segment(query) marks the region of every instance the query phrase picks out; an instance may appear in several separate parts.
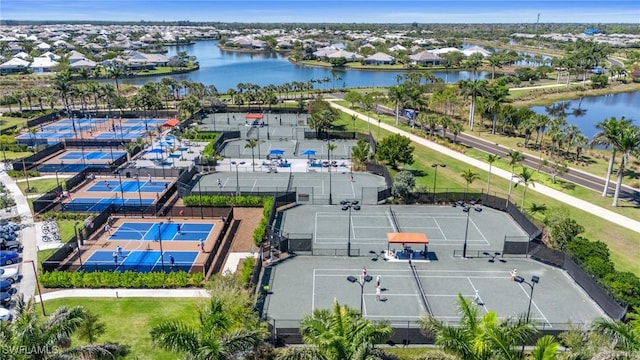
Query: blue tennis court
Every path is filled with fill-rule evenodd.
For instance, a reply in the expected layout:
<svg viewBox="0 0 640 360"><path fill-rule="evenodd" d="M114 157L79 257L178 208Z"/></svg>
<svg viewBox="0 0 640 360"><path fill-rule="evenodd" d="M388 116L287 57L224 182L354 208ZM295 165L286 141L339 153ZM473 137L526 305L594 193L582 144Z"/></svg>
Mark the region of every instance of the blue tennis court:
<svg viewBox="0 0 640 360"><path fill-rule="evenodd" d="M109 238L109 240L128 241L193 241L206 240L214 227L214 224L195 224L187 223L185 224L176 222L166 223L125 223L116 230ZM180 231L177 230L180 225Z"/></svg>
<svg viewBox="0 0 640 360"><path fill-rule="evenodd" d="M196 251L165 251L164 254L156 250L128 251L122 251L122 256L118 256L114 257L114 251L104 250L96 250L88 259L83 262L83 270L90 272L97 271L118 271L122 272L126 271L147 272L162 272L162 263L164 263L165 272L178 271L184 271L189 272L195 261L199 253ZM173 265L171 262L171 256L174 260Z"/></svg>
<svg viewBox="0 0 640 360"><path fill-rule="evenodd" d="M133 212L146 210L153 202L153 199L128 199L112 198L76 198L68 203L62 205L62 211L71 212L100 212L112 205L116 206L118 208L124 208Z"/></svg>
<svg viewBox="0 0 640 360"><path fill-rule="evenodd" d="M77 163L73 164L55 164L49 163L40 166L37 168L39 172L44 173L52 173L56 172L63 173L77 173L83 170L89 166L88 164ZM92 167L96 167L97 165L91 164ZM106 167L107 165L103 165Z"/></svg>
<svg viewBox="0 0 640 360"><path fill-rule="evenodd" d="M84 154L85 160L107 160L116 159L126 154L126 152L120 151L107 152L101 151L91 151L89 152L85 151L84 153L81 151L71 151L66 153L58 159L65 160L81 160Z"/></svg>
<svg viewBox="0 0 640 360"><path fill-rule="evenodd" d="M149 192L160 193L164 191L169 182L163 181L151 181L151 182L144 180L127 180L123 181L115 180L105 180L97 183L90 187L87 191L92 192L137 192L138 190L141 192Z"/></svg>
<svg viewBox="0 0 640 360"><path fill-rule="evenodd" d="M122 133L118 131L119 132L110 132L98 134L96 138L99 139L135 139L147 136L142 132L130 132Z"/></svg>

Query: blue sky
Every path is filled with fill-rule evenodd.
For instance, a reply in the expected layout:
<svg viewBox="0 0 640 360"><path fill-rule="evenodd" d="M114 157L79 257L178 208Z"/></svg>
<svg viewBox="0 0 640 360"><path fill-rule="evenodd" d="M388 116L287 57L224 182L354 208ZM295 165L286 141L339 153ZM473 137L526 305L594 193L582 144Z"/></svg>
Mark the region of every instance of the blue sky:
<svg viewBox="0 0 640 360"><path fill-rule="evenodd" d="M580 0L567 1L545 0L509 0L487 1L429 0L401 1L383 0L293 0L285 1L201 0L0 0L0 19L29 20L85 20L140 21L175 20L241 22L300 22L387 23L535 23L538 12L541 22L602 23L620 22L629 23L640 23L640 1Z"/></svg>

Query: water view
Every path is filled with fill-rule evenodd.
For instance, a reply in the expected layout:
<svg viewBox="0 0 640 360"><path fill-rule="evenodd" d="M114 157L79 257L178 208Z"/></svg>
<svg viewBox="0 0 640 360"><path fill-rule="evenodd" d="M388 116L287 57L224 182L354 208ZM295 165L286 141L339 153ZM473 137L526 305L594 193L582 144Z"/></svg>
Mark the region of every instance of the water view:
<svg viewBox="0 0 640 360"><path fill-rule="evenodd" d="M169 75L178 80L188 80L202 83L206 85L215 85L219 91L224 92L231 88L235 89L238 83L250 83L262 86L272 84L276 85L296 81L305 82L311 80L328 78L332 81L314 85L315 88L335 88L388 86L396 84L396 75L404 75L405 71L377 71L333 69L295 65L287 60L287 55L280 53L250 53L221 50L217 45L217 41L199 41L192 45L182 46L169 46L167 56L172 57L182 50L195 57L200 65L200 70L184 74ZM472 78L472 74L466 71L451 71L447 74L443 71L437 71L433 74L449 82ZM122 79L122 83L141 85L149 81L160 81L162 76L130 79ZM478 73L477 78L486 78L488 73Z"/></svg>
<svg viewBox="0 0 640 360"><path fill-rule="evenodd" d="M597 131L595 125L601 121L613 117L619 118L623 116L633 119L636 124L640 125L640 90L635 92L603 95L594 97L585 97L581 100L562 101L557 103L568 102L567 114L566 118L569 125L573 124L578 126L586 137L591 138ZM545 106L536 106L531 109L540 114L546 114Z"/></svg>

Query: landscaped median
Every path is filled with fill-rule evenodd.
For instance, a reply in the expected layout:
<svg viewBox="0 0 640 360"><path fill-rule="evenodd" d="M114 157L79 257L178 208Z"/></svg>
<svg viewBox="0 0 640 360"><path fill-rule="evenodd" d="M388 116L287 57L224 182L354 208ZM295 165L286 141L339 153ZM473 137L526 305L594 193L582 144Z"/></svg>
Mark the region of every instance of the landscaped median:
<svg viewBox="0 0 640 360"><path fill-rule="evenodd" d="M202 287L204 283L204 275L201 273L189 273L182 271L166 273L156 272L142 273L131 271L120 272L102 271L91 272L79 271L55 271L42 273L39 277L40 283L46 288L109 288L148 289L171 288Z"/></svg>

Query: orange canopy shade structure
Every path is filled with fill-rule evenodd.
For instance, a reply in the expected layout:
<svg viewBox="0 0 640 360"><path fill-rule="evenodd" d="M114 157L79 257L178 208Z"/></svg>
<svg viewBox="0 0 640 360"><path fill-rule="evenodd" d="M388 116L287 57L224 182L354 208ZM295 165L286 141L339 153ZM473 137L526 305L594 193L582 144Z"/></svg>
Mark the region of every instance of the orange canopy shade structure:
<svg viewBox="0 0 640 360"><path fill-rule="evenodd" d="M247 114L245 117L245 119L250 119L259 120L263 119L263 115L261 114Z"/></svg>
<svg viewBox="0 0 640 360"><path fill-rule="evenodd" d="M174 127L179 124L179 120L175 118L174 118L167 120L164 124L163 122L163 126L170 127Z"/></svg>
<svg viewBox="0 0 640 360"><path fill-rule="evenodd" d="M387 236L389 244L427 244L429 243L428 239L426 235L422 233L414 233L401 232L397 233L387 233Z"/></svg>

